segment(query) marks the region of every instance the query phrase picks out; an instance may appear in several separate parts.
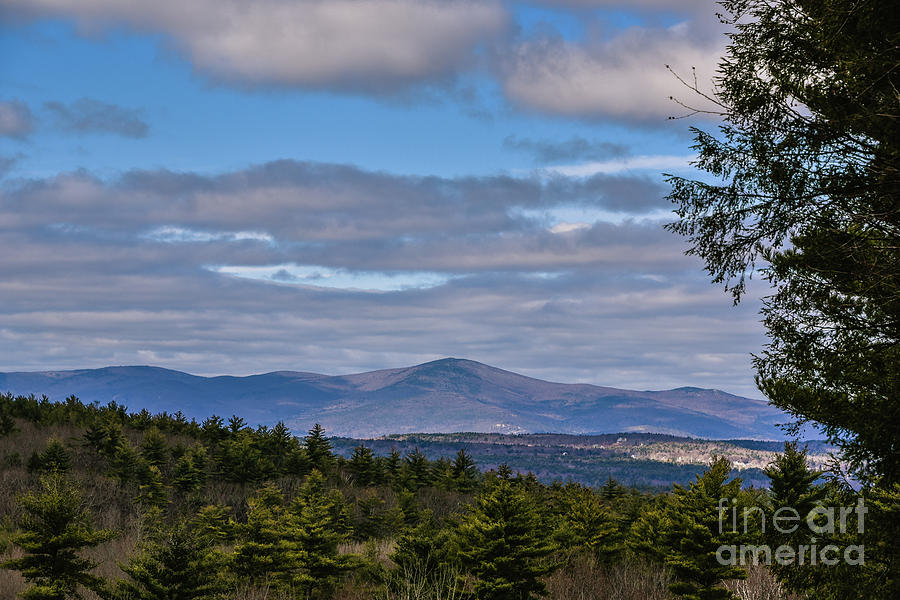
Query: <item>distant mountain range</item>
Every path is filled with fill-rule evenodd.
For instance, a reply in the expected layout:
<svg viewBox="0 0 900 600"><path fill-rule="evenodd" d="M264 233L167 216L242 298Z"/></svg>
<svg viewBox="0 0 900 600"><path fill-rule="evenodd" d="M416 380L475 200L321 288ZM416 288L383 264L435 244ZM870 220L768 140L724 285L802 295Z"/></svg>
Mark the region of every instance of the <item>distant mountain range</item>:
<svg viewBox="0 0 900 600"><path fill-rule="evenodd" d="M714 390L686 387L663 391L634 391L584 384L550 383L468 360L447 358L410 367L339 376L303 372L283 371L243 377L203 377L156 367L132 366L66 371L0 373L0 391L47 396L56 401L73 394L85 402L116 402L136 411L145 408L152 412L180 412L200 420L214 413L227 418L235 413L253 424L272 424L281 420L299 433L319 421L331 435L363 438L395 433L464 431L511 433L544 432L586 434L626 432L651 432L716 439L784 439L784 434L776 425L790 420L785 414L764 402Z"/></svg>

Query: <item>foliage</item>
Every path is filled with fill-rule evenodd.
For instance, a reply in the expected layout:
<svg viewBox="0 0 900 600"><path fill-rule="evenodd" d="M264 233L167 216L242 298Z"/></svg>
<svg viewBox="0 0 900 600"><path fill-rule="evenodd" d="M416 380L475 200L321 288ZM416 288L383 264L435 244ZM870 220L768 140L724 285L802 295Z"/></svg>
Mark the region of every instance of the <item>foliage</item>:
<svg viewBox="0 0 900 600"><path fill-rule="evenodd" d="M14 536L12 541L26 552L24 556L3 562L1 567L18 570L31 585L21 595L26 600L60 600L80 597L79 587L95 590L101 589L102 580L89 572L97 565L79 555L83 550L94 546L112 537L110 532L94 528L76 485L58 472L41 478L41 492L27 492L18 500L26 513L20 524L21 532Z"/></svg>
<svg viewBox="0 0 900 600"><path fill-rule="evenodd" d="M226 588L226 583L221 575L224 571L225 555L211 545L209 538L205 539L183 522L179 522L171 526L163 527L150 524L148 535L137 554L121 567L127 578L119 581L104 595L111 600L211 600L219 597ZM151 519L160 517L158 513L150 512Z"/></svg>
<svg viewBox="0 0 900 600"><path fill-rule="evenodd" d="M540 577L552 571L555 565L549 558L554 549L547 536L547 530L533 498L521 487L506 479L498 479L492 486L476 496L472 511L462 519L457 532L458 554L463 567L475 577L474 594L480 600L527 600L545 592L545 586Z"/></svg>
<svg viewBox="0 0 900 600"><path fill-rule="evenodd" d="M663 562L671 571L676 580L669 588L677 595L688 600L703 600L726 599L735 597L721 584L723 580L747 577L745 571L739 567L720 563L716 552L723 546L738 545L744 540L739 533L722 524L728 520L720 510L720 500L731 501L739 496L741 480L735 479L726 483L732 466L726 459L718 458L711 462L708 470L687 488L676 485L673 493L662 501L657 509L650 511L636 521L631 530L631 547L637 552L657 561Z"/></svg>
<svg viewBox="0 0 900 600"><path fill-rule="evenodd" d="M900 102L900 43L900 13L890 0L725 0L723 21L734 29L728 50L719 67L714 98L724 121L717 136L694 129L697 166L717 178L718 183L669 177L680 220L669 227L691 239L691 252L703 258L714 281L726 283L739 299L758 259L768 263L761 273L776 289L766 300L762 315L771 341L755 360L760 388L774 404L795 416L798 424L813 421L838 445L858 476L890 483L900 481L900 428L894 426L900 416L900 255Z"/></svg>

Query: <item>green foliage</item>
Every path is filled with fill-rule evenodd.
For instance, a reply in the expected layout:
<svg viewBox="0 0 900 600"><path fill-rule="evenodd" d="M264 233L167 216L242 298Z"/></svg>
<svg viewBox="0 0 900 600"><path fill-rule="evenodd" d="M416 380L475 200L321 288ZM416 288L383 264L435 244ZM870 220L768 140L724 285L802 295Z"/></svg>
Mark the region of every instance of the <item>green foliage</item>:
<svg viewBox="0 0 900 600"><path fill-rule="evenodd" d="M300 550L293 527L294 523L289 519L284 506L284 499L281 490L270 483L259 490L248 502L248 510L246 522L238 529L239 541L234 550L233 570L239 577L257 582L272 580L275 585L286 585L290 582L294 565L300 558Z"/></svg>
<svg viewBox="0 0 900 600"><path fill-rule="evenodd" d="M474 491L478 481L479 473L475 462L465 449L460 449L455 458L452 465L452 489L465 493Z"/></svg>
<svg viewBox="0 0 900 600"><path fill-rule="evenodd" d="M199 509L193 519L191 525L192 529L201 540L211 545L232 541L235 534L236 525L230 516L228 507L217 505L206 505Z"/></svg>
<svg viewBox="0 0 900 600"><path fill-rule="evenodd" d="M600 492L601 496L607 501L613 501L625 494L625 490L610 474L606 483L601 487Z"/></svg>
<svg viewBox="0 0 900 600"><path fill-rule="evenodd" d="M0 438L7 436L13 433L17 430L16 423L7 404L6 402L0 403Z"/></svg>
<svg viewBox="0 0 900 600"><path fill-rule="evenodd" d="M720 502L725 499L729 508L739 496L741 480L735 479L726 483L731 469L730 461L715 457L710 464L709 469L687 488L676 485L673 494L664 499L656 510L649 511L632 525L630 546L638 553L665 564L677 580L670 588L673 593L687 600L710 600L736 598L720 584L723 580L746 578L746 572L740 567L720 563L716 552L723 546L738 545L747 540L731 528L727 514L720 511Z"/></svg>
<svg viewBox="0 0 900 600"><path fill-rule="evenodd" d="M19 498L19 502L25 513L20 525L21 530L11 540L26 553L20 558L7 560L0 565L4 568L18 570L30 585L21 595L26 600L60 600L79 597L79 587L97 591L103 587L103 580L89 572L97 564L79 555L83 550L94 546L112 537L112 532L94 529L77 487L59 472L41 478L41 492L29 492Z"/></svg>
<svg viewBox="0 0 900 600"><path fill-rule="evenodd" d="M761 274L775 287L762 312L770 341L755 361L760 389L776 405L792 414L800 422L818 422L860 477L900 482L900 429L895 425L900 417L900 334L900 208L900 115L898 111L900 14L893 0L725 0L722 19L733 31L728 50L719 67L715 95L724 122L717 136L694 129L699 168L716 177L718 183L669 178L680 221L669 227L691 239L691 252L703 258L714 281L726 283L738 299L757 260L768 262Z"/></svg>
<svg viewBox="0 0 900 600"><path fill-rule="evenodd" d="M302 550L301 559L302 577L294 577L294 584L304 590L310 598L327 597L334 588L342 574L352 566L348 557L339 554L338 545L348 537L349 514L347 505L342 495L336 490L328 491L325 486L325 479L321 473L314 470L300 489L300 493L291 505L291 512L294 519L294 540Z"/></svg>
<svg viewBox="0 0 900 600"><path fill-rule="evenodd" d="M258 483L274 475L276 471L272 457L266 455L261 447L261 441L256 433L251 430L244 428L235 433L233 437L222 442L219 455L219 462L220 476L225 480L237 483Z"/></svg>
<svg viewBox="0 0 900 600"><path fill-rule="evenodd" d="M137 478L141 472L146 472L148 466L139 454L125 437L120 435L119 441L113 451L105 450L103 451L109 455L109 476L119 480L120 482L125 483L129 482Z"/></svg>
<svg viewBox="0 0 900 600"><path fill-rule="evenodd" d="M557 523L554 535L557 544L571 554L582 552L590 554L603 563L612 563L619 557L624 549L623 538L614 517L598 495L588 488L575 484L569 484L557 491L553 499L553 512Z"/></svg>
<svg viewBox="0 0 900 600"><path fill-rule="evenodd" d="M368 489L356 499L356 512L353 525L354 538L360 540L392 537L403 528L405 515L400 507L396 505L389 507L386 501L374 490Z"/></svg>
<svg viewBox="0 0 900 600"><path fill-rule="evenodd" d="M136 502L146 508L164 508L168 502L168 492L161 473L158 467L150 464L142 474L139 486L139 493L136 499Z"/></svg>
<svg viewBox="0 0 900 600"><path fill-rule="evenodd" d="M28 472L55 473L67 473L71 468L72 461L70 455L62 441L57 437L54 436L49 439L45 448L42 452L33 454L28 463Z"/></svg>
<svg viewBox="0 0 900 600"><path fill-rule="evenodd" d="M173 469L172 480L173 486L182 493L188 493L196 491L202 487L206 480L206 475L207 453L205 447L201 445L195 445L178 458Z"/></svg>
<svg viewBox="0 0 900 600"><path fill-rule="evenodd" d="M406 486L409 490L414 492L427 486L432 482L433 478L430 464L426 456L416 447L413 451L408 453L404 460L401 476Z"/></svg>
<svg viewBox="0 0 900 600"><path fill-rule="evenodd" d="M554 549L548 538L546 526L532 497L523 488L501 478L489 488L476 496L471 512L462 519L457 532L458 556L464 568L475 577L474 594L480 600L528 600L546 592L541 577L552 571L555 565L549 558Z"/></svg>
<svg viewBox="0 0 900 600"><path fill-rule="evenodd" d="M329 473L334 461L332 453L332 445L325 435L325 431L317 422L304 439L304 442L307 458L311 467L323 473Z"/></svg>
<svg viewBox="0 0 900 600"><path fill-rule="evenodd" d="M105 597L111 600L212 600L219 597L226 588L226 583L221 575L224 571L225 555L210 545L210 541L201 536L186 523L180 522L171 526L150 524L147 535L138 552L128 563L120 565L127 578L119 581ZM158 518L159 514L151 513L152 518Z"/></svg>
<svg viewBox="0 0 900 600"><path fill-rule="evenodd" d="M355 448L352 455L347 464L347 468L351 476L351 481L357 486L364 487L372 485L381 479L380 469L371 449L361 444Z"/></svg>
<svg viewBox="0 0 900 600"><path fill-rule="evenodd" d="M150 427L144 434L141 444L141 456L148 464L161 469L168 463L169 452L169 448L165 438L157 427Z"/></svg>

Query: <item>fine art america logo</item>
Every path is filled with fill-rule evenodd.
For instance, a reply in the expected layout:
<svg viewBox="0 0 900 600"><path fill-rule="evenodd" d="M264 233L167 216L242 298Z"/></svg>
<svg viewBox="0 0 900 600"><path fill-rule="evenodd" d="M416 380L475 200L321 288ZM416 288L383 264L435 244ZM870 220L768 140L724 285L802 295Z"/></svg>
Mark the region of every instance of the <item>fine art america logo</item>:
<svg viewBox="0 0 900 600"><path fill-rule="evenodd" d="M725 497L719 501L719 533L731 532L739 533L739 519L744 533L758 523L762 533L766 533L767 526L776 532L788 536L795 534L802 527L807 527L811 535L808 543L794 546L785 544L773 548L767 544L755 545L749 544L720 546L716 553L717 560L721 565L742 566L763 564L768 565L819 565L834 566L842 561L848 565L861 565L865 564L864 545L846 545L843 550L834 544L817 545L817 536L830 538L837 534L846 534L854 529L861 535L864 531L865 514L869 511L861 498L855 506L826 507L817 506L804 517L793 507L782 507L773 512L769 523L766 515L760 507L739 508ZM848 520L856 522L848 524Z"/></svg>

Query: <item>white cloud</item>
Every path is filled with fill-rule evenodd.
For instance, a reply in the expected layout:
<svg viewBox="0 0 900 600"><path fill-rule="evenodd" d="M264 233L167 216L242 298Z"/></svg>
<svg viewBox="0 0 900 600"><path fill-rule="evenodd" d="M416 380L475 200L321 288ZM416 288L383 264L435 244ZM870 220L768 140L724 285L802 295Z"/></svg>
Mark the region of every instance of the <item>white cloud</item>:
<svg viewBox="0 0 900 600"><path fill-rule="evenodd" d="M664 122L668 117L685 115L688 111L672 100L672 95L695 108L710 109L710 104L683 86L668 69L667 65L684 79L693 80L692 68L696 66L699 86L707 91L725 44L724 36L711 38L693 24L683 23L666 29L634 27L612 38L603 37L595 31L586 42L574 42L547 36L520 41L501 62L500 75L505 93L510 100L523 107L552 114L589 118L609 117L638 122Z"/></svg>
<svg viewBox="0 0 900 600"><path fill-rule="evenodd" d="M638 155L602 161L596 161L577 164L546 167L541 170L542 172L570 177L587 177L600 174L613 174L638 171L651 171L655 173L666 170L680 171L690 168L690 162L696 158L694 155Z"/></svg>
<svg viewBox="0 0 900 600"><path fill-rule="evenodd" d="M453 75L471 60L476 46L505 32L509 17L497 0L219 0L164 0L124 2L120 0L0 0L0 5L26 14L77 19L85 28L96 29L119 23L166 35L198 69L226 81L247 84L391 92L408 85Z"/></svg>
<svg viewBox="0 0 900 600"><path fill-rule="evenodd" d="M451 280L450 276L438 273L409 271L397 272L355 271L311 265L281 264L282 265L248 267L223 265L206 267L211 271L222 274L274 283L370 292L381 292L431 288L439 286Z"/></svg>

